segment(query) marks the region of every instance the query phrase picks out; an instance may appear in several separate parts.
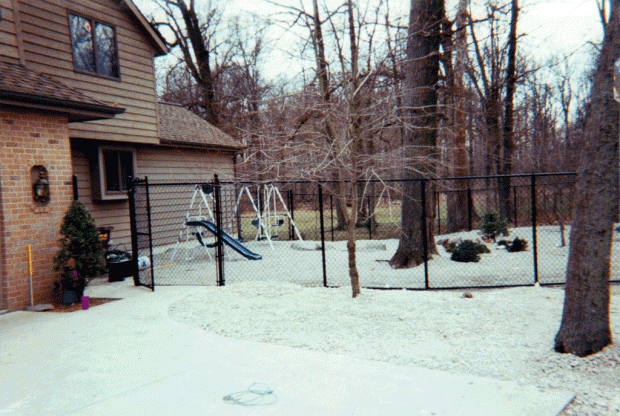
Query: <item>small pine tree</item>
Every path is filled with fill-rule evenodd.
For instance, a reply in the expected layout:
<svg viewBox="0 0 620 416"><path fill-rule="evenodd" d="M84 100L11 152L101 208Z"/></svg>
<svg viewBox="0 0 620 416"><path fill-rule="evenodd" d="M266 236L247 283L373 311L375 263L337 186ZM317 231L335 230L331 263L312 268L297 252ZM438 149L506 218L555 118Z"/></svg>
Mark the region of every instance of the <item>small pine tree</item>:
<svg viewBox="0 0 620 416"><path fill-rule="evenodd" d="M492 239L494 243L498 235L508 236L509 234L507 227L507 221L501 218L500 218L499 214L493 211L488 211L483 215L482 220L481 232L482 236L486 239Z"/></svg>
<svg viewBox="0 0 620 416"><path fill-rule="evenodd" d="M65 290L74 290L81 297L89 280L100 275L105 272L104 252L95 223L87 208L80 201L74 201L64 216L61 228L60 248L54 259L54 269L58 276L56 287Z"/></svg>

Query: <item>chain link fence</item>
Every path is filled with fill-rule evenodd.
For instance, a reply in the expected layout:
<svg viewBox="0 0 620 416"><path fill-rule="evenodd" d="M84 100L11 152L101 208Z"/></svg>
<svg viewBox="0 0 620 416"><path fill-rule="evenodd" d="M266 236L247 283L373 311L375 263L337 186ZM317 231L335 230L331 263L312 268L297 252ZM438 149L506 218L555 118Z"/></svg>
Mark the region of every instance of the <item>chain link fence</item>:
<svg viewBox="0 0 620 416"><path fill-rule="evenodd" d="M150 183L145 179L136 181L132 190L134 211L132 217L133 251L149 261L140 263L137 282L147 285L219 285L259 280L290 282L307 286L350 286L347 235L336 197L328 193L329 185L304 182L276 184L238 183ZM428 198L423 217L414 220L424 221L434 230L434 242L427 241L426 261L418 267L395 269L389 264L399 245L403 181L376 183L361 194L358 225L355 230L357 267L362 287L421 289L492 287L564 283L569 247L569 237L573 209L574 173L425 180ZM484 250L477 261L455 261L454 251L468 240ZM505 225L506 232L492 236L482 231L489 222L493 217ZM612 266L612 280L619 281L618 267Z"/></svg>

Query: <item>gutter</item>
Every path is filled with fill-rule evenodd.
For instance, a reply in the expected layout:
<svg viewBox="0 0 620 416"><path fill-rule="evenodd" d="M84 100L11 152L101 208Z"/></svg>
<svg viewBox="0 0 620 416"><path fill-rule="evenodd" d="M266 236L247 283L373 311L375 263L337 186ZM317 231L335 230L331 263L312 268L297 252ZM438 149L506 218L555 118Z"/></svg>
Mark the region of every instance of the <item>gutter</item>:
<svg viewBox="0 0 620 416"><path fill-rule="evenodd" d="M71 100L60 99L52 97L9 91L0 91L0 103L14 105L23 107L30 105L48 109L54 108L61 109L65 109L74 111L78 114L82 113L85 114L90 113L103 115L107 115L107 118L112 118L116 115L125 112L124 108L117 107L101 104L88 103Z"/></svg>

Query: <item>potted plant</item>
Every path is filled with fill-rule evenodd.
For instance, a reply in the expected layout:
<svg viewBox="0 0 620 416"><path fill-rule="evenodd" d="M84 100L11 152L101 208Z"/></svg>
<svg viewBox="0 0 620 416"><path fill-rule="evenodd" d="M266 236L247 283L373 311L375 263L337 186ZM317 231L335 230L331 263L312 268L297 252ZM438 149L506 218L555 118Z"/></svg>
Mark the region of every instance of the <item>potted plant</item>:
<svg viewBox="0 0 620 416"><path fill-rule="evenodd" d="M57 279L54 286L60 293L65 304L70 304L79 302L83 296L84 290L89 280L100 275L105 272L104 252L94 220L85 206L80 201L74 201L64 216L60 231L60 248L54 259L54 269L57 274Z"/></svg>

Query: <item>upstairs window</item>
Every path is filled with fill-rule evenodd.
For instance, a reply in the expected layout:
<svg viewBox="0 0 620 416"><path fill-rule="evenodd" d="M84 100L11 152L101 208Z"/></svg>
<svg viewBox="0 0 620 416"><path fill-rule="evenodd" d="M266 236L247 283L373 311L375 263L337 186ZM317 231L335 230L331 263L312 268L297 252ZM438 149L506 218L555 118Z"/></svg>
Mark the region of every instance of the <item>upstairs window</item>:
<svg viewBox="0 0 620 416"><path fill-rule="evenodd" d="M73 55L73 63L76 70L88 72L107 77L119 78L118 56L117 52L114 27L77 15L69 14L69 22Z"/></svg>

